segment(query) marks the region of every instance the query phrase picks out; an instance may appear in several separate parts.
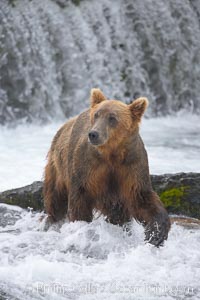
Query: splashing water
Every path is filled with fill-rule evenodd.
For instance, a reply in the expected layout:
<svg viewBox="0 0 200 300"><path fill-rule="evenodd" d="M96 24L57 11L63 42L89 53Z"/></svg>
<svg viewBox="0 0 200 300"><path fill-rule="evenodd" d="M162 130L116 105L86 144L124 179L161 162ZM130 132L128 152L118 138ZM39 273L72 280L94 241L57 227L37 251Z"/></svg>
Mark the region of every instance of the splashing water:
<svg viewBox="0 0 200 300"><path fill-rule="evenodd" d="M109 299L144 299L148 297L155 299L184 299L188 297L195 300L200 298L200 288L199 284L200 270L200 230L192 229L188 230L173 224L168 240L163 248L158 249L143 242L144 236L142 226L134 222L130 225L132 236L119 227L106 223L101 216L89 224L84 222L66 223L51 227L48 232L43 232L43 222L39 221L41 213L28 212L16 207L0 204L1 222L9 215L15 220L14 224L4 223L0 230L0 289L11 299L101 299L105 297Z"/></svg>
<svg viewBox="0 0 200 300"><path fill-rule="evenodd" d="M199 284L200 272L200 229L186 229L174 224L170 232L169 237L163 248L157 249L150 245L144 243L144 234L142 226L132 221L130 228L132 235L117 226L106 223L103 217L96 218L92 223L79 222L71 223L66 222L52 227L45 233L44 228L44 221L39 221L44 214L28 212L17 207L0 204L0 298L12 300L55 299L71 299L90 300L106 298L111 300L132 299L161 299L165 300L182 299L200 300L200 288ZM200 169L199 163L200 131L198 120L193 116L185 116L183 117L173 117L144 120L141 132L149 153L150 167L152 173L159 173L183 171L196 171ZM0 142L1 164L0 177L1 189L11 188L24 185L41 178L47 152L52 138L60 124L53 124L45 127L23 125L15 129L9 129L1 128Z"/></svg>

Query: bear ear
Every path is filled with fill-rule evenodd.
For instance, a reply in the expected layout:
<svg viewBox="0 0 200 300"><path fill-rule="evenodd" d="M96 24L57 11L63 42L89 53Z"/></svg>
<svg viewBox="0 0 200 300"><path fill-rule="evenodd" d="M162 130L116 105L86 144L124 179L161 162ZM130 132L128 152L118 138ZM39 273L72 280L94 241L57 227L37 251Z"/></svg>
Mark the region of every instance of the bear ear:
<svg viewBox="0 0 200 300"><path fill-rule="evenodd" d="M135 100L129 105L129 109L130 109L133 116L139 119L141 119L141 118L145 111L149 103L148 99L144 97L141 97Z"/></svg>
<svg viewBox="0 0 200 300"><path fill-rule="evenodd" d="M100 89L96 88L94 88L91 90L90 99L91 103L91 107L92 107L106 100L106 98Z"/></svg>

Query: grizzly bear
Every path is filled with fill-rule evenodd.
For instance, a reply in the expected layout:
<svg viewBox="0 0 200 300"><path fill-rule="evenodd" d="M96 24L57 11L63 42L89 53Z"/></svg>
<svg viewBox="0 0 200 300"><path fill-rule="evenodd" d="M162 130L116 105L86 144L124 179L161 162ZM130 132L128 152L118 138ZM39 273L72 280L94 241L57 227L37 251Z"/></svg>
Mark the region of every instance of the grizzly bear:
<svg viewBox="0 0 200 300"><path fill-rule="evenodd" d="M54 137L48 156L48 162L45 169L44 192L44 201L47 214L52 221L59 221L67 215L70 221L76 221L80 220L90 222L92 221L94 209L100 211L109 223L121 225L125 224L133 218L143 224L145 228L145 240L156 246L160 246L167 239L170 223L168 215L158 196L153 190L150 180L148 162L146 151L139 133L139 125L143 114L149 102L146 98L139 98L128 105L118 100L108 100L99 89L91 89L91 103L90 108L79 115L71 119L62 126Z"/></svg>

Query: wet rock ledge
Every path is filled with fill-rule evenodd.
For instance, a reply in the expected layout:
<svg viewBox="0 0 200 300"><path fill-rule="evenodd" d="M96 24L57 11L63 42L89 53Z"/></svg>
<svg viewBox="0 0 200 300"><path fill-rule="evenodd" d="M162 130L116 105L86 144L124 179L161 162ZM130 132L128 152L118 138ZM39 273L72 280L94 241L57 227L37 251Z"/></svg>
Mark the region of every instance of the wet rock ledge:
<svg viewBox="0 0 200 300"><path fill-rule="evenodd" d="M187 216L200 219L200 173L179 173L177 174L151 175L152 184L154 189L159 195L161 200L164 204L169 213ZM43 202L42 189L43 183L40 181L36 181L31 184L24 187L10 190L0 193L0 203L3 203L20 206L20 207L25 208L31 207L34 210L43 210Z"/></svg>

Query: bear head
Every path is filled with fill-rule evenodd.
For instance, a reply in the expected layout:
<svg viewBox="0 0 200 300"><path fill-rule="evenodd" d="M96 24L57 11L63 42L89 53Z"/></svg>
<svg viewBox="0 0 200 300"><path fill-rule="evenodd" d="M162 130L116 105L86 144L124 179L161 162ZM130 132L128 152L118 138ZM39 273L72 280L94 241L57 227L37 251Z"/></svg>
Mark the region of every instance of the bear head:
<svg viewBox="0 0 200 300"><path fill-rule="evenodd" d="M144 113L148 105L148 100L142 97L135 100L129 105L117 100L108 100L104 95L100 89L95 88L91 90L91 94L90 117L91 127L88 135L88 139L91 144L97 147L101 147L109 144L114 145L118 145L124 142L129 138L138 132L139 124Z"/></svg>

